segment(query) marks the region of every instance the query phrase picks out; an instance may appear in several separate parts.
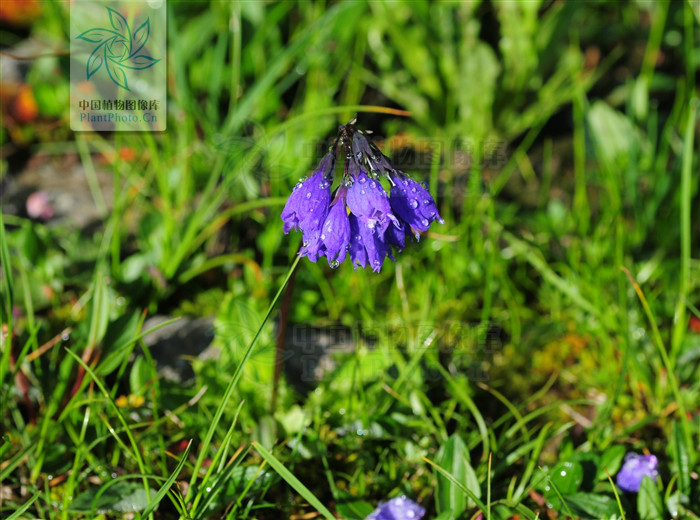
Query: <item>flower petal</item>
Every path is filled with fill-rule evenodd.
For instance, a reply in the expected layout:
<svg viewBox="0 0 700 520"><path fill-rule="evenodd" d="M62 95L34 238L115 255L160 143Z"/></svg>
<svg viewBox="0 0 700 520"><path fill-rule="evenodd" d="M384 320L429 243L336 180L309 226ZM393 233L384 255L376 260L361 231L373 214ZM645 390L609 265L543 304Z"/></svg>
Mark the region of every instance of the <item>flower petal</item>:
<svg viewBox="0 0 700 520"><path fill-rule="evenodd" d="M409 178L398 175L393 175L392 180L394 184L390 191L390 202L392 210L415 230L423 232L427 231L430 226L431 222L436 220L442 224L445 224L439 214L434 200L428 191L419 183Z"/></svg>
<svg viewBox="0 0 700 520"><path fill-rule="evenodd" d="M337 267L345 259L351 235L350 223L345 202L344 190L342 191L329 211L322 228L320 237L323 242L328 262L331 267ZM346 188L342 187L338 190L343 190Z"/></svg>
<svg viewBox="0 0 700 520"><path fill-rule="evenodd" d="M320 228L325 220L330 202L330 191L331 181L329 177L335 163L334 155L330 151L322 160L316 172L310 177L295 186L281 214L281 218L284 222L284 229L285 235L292 229L299 229L306 232Z"/></svg>
<svg viewBox="0 0 700 520"><path fill-rule="evenodd" d="M351 211L359 220L367 225L370 229L379 228L382 234L391 222L398 226L398 221L391 211L391 207L385 191L383 187L379 181L368 177L366 173L355 166L352 167L354 163L351 160L351 176L354 168L358 173L354 176L354 181L348 189L347 198L347 204Z"/></svg>

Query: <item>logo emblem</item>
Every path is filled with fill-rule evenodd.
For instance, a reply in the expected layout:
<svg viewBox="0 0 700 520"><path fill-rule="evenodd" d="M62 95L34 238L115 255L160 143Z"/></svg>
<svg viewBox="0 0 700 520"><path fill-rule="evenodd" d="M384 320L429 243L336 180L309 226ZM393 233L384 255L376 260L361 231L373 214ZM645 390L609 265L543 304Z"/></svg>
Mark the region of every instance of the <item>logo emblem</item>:
<svg viewBox="0 0 700 520"><path fill-rule="evenodd" d="M86 70L87 79L89 79L101 69L104 64L110 78L115 85L129 91L126 69L137 70L148 69L161 60L148 55L144 49L150 35L150 18L146 19L133 33L126 19L119 12L106 6L112 28L93 28L82 33L75 38L96 44L87 61Z"/></svg>

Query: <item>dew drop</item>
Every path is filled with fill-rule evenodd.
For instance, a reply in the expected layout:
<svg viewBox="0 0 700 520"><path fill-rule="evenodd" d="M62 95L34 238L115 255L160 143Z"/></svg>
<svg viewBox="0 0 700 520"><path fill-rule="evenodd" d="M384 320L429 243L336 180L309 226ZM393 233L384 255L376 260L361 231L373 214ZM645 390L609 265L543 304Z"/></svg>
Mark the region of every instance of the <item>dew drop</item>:
<svg viewBox="0 0 700 520"><path fill-rule="evenodd" d="M302 187L302 182L301 181L297 183L294 188L294 192L295 191Z"/></svg>
<svg viewBox="0 0 700 520"><path fill-rule="evenodd" d="M369 185L372 189L376 188L376 183L375 181L371 181Z"/></svg>
<svg viewBox="0 0 700 520"><path fill-rule="evenodd" d="M418 207L418 201L414 199L411 199L409 202L410 207L415 209L416 208Z"/></svg>
<svg viewBox="0 0 700 520"><path fill-rule="evenodd" d="M430 200L426 198L427 199L423 199L423 203L424 205L428 205L430 204Z"/></svg>
<svg viewBox="0 0 700 520"><path fill-rule="evenodd" d="M326 239L326 235L325 234L321 234L320 238L322 239L320 240L324 240Z"/></svg>
<svg viewBox="0 0 700 520"><path fill-rule="evenodd" d="M340 264L340 262L336 260L332 260L334 261L331 261L330 266L333 268L337 268Z"/></svg>
<svg viewBox="0 0 700 520"><path fill-rule="evenodd" d="M307 192L306 197L308 199L312 198L311 197L311 192Z"/></svg>
<svg viewBox="0 0 700 520"><path fill-rule="evenodd" d="M362 175L364 176L359 177L358 181L361 183L365 183L367 180L366 176Z"/></svg>
<svg viewBox="0 0 700 520"><path fill-rule="evenodd" d="M355 235L354 239L357 241L360 241L361 240L361 236L358 234L359 235Z"/></svg>
<svg viewBox="0 0 700 520"><path fill-rule="evenodd" d="M365 195L363 194L365 194L365 190L363 188L361 191L361 194Z"/></svg>
<svg viewBox="0 0 700 520"><path fill-rule="evenodd" d="M319 188L324 189L328 188L330 186L330 182L328 180L324 179L324 181L323 179L319 185Z"/></svg>
<svg viewBox="0 0 700 520"><path fill-rule="evenodd" d="M412 187L411 188L411 192L416 193L417 191L416 187L414 186Z"/></svg>
<svg viewBox="0 0 700 520"><path fill-rule="evenodd" d="M421 222L423 226L428 226L429 224L429 223L428 219L423 219Z"/></svg>

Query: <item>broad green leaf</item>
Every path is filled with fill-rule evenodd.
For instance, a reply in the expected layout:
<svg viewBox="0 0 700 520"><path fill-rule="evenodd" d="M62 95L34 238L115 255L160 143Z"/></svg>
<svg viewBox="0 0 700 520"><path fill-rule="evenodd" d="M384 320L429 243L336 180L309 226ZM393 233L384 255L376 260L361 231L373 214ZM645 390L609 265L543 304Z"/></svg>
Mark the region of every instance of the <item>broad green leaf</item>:
<svg viewBox="0 0 700 520"><path fill-rule="evenodd" d="M594 519L609 518L619 512L617 504L613 497L605 495L589 493L576 493L565 496L565 500L574 513L581 516Z"/></svg>
<svg viewBox="0 0 700 520"><path fill-rule="evenodd" d="M625 450L624 446L618 445L614 445L605 450L600 459L597 475L597 480L603 480L607 479L606 469L609 474L613 476L617 473L621 466L621 464L625 454Z"/></svg>
<svg viewBox="0 0 700 520"><path fill-rule="evenodd" d="M131 482L121 481L108 488L100 495L98 495L101 488L96 486L91 488L84 492L79 494L71 504L70 511L78 513L96 513L100 514L113 513L122 513L143 511L148 505L148 498L141 482ZM155 494L155 490L152 490L152 494Z"/></svg>
<svg viewBox="0 0 700 520"><path fill-rule="evenodd" d="M474 493L477 498L481 498L481 493L475 473L468 460L469 454L465 444L459 436L454 433L442 447L438 461L439 466ZM457 518L468 508L472 508L477 504L452 482L441 475L437 475L436 506L438 513L448 510L452 510Z"/></svg>
<svg viewBox="0 0 700 520"><path fill-rule="evenodd" d="M676 470L678 473L678 487L681 493L685 495L690 495L690 461L689 454L682 431L677 421L672 422L672 433L670 445L670 454L676 466Z"/></svg>
<svg viewBox="0 0 700 520"><path fill-rule="evenodd" d="M637 506L641 520L663 520L664 516L664 510L660 493L656 484L650 477L644 475L637 498Z"/></svg>
<svg viewBox="0 0 700 520"><path fill-rule="evenodd" d="M342 518L349 520L364 520L374 509L371 504L358 498L346 492L339 491L335 504L335 511Z"/></svg>
<svg viewBox="0 0 700 520"><path fill-rule="evenodd" d="M580 463L576 462L567 461L556 464L549 474L551 481L557 488L562 495L566 495L574 493L578 490L583 479L583 470Z"/></svg>

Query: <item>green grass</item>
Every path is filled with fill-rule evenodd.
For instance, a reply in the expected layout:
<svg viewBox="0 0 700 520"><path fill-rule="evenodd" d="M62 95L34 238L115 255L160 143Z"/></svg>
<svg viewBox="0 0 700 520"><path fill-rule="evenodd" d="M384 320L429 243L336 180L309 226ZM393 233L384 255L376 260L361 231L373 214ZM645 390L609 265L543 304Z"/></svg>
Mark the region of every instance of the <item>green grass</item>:
<svg viewBox="0 0 700 520"><path fill-rule="evenodd" d="M168 132L71 134L60 95L67 89L67 64L59 54L30 60L27 79L39 104L41 118L21 126L8 119L3 135L2 176L15 178L25 154L59 174L71 157L80 164L101 221L85 230L3 212L0 222L0 306L4 335L0 356L0 516L11 518L260 518L312 517L362 519L382 500L405 494L427 509L426 518L646 518L700 518L700 376L700 245L697 75L700 59L697 4L687 2L630 4L555 3L301 2L170 2L168 8ZM357 112L360 127L374 129L381 147L417 179L427 181L445 220L376 274L343 264L337 270L296 257L299 234L283 235L279 214L293 185L314 167L337 129ZM282 381L275 409L272 405L277 318L289 293L288 324L332 329L340 323L353 332L354 350L335 354L335 366L306 398ZM153 314L214 317L219 359L191 359L196 380L185 386L159 378L143 324ZM68 11L63 3L46 2L28 29L7 28L11 42L31 35L51 49L67 48ZM615 488L615 475L628 451L653 453L660 459L659 481L645 480L638 495ZM111 193L98 179L111 174Z"/></svg>

